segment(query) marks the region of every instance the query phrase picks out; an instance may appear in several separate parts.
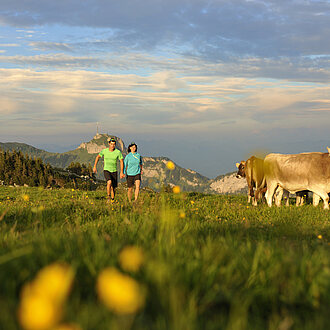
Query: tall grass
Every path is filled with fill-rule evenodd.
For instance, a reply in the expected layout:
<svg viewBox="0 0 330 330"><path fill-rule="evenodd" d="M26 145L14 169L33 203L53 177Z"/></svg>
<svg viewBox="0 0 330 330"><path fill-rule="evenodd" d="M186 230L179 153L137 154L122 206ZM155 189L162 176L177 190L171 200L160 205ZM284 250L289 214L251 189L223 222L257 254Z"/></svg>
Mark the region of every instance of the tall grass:
<svg viewBox="0 0 330 330"><path fill-rule="evenodd" d="M105 191L88 192L65 190L47 190L35 188L0 188L0 329L19 329L16 313L22 286L33 279L41 268L55 261L62 261L72 265L76 272L73 289L66 306L64 320L77 323L84 329L105 329L109 328L128 329L327 329L329 322L330 298L330 214L320 206L316 208L309 205L298 208L294 207L270 208L264 205L254 207L247 205L245 196L229 196L196 194L142 193L139 202L134 206L128 205L125 191L118 191L116 204L106 204ZM118 258L120 251L127 245L141 246L145 255L145 263L140 271L130 275L143 285L147 293L145 306L141 311L128 317L118 316L108 310L98 299L95 288L98 275L104 268L111 266L120 269Z"/></svg>

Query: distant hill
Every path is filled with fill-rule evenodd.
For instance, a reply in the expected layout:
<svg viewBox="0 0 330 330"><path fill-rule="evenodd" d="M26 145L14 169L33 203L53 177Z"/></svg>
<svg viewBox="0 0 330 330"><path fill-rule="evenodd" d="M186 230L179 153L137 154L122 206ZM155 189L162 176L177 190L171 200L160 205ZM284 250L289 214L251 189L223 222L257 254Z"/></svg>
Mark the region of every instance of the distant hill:
<svg viewBox="0 0 330 330"><path fill-rule="evenodd" d="M169 186L179 185L183 191L195 191L197 192L231 194L240 193L247 191L245 180L238 179L231 173L225 175L221 175L211 180L195 171L183 168L176 164L175 169L171 171L167 169L166 164L170 159L165 157L143 157L143 186L148 186L154 189L158 189L163 185L171 185ZM72 162L76 162L93 165L97 154L103 149L108 147L107 139L111 137L115 138L117 142L116 146L125 156L127 152L125 145L122 139L118 137L106 134L97 134L91 141L82 143L77 149L62 153L53 153L45 151L23 143L0 143L0 148L4 150L19 150L30 156L40 158L54 167L65 168L69 166ZM100 160L98 166L98 178L103 180L103 161Z"/></svg>

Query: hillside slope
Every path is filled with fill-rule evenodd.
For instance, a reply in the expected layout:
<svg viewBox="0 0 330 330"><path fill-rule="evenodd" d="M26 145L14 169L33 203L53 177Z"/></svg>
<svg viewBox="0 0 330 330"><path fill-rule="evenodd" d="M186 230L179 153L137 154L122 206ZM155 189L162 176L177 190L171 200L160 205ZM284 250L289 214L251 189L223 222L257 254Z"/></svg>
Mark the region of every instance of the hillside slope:
<svg viewBox="0 0 330 330"><path fill-rule="evenodd" d="M208 193L233 194L246 192L247 189L245 180L237 179L233 173L219 176L211 180L195 171L183 168L176 164L175 169L171 171L167 169L166 164L170 159L166 157L143 157L143 185L157 190L163 185L168 185L170 186L179 185L183 191L192 191ZM108 146L107 139L113 136L117 142L117 147L125 156L127 152L125 145L122 139L118 137L106 134L96 134L93 139L88 142L82 142L77 149L62 153L53 153L45 151L23 143L17 143L13 142L7 143L0 143L1 150L19 150L28 155L34 157L39 157L45 162L55 167L61 168L65 168L69 166L71 162L76 162L93 165L97 154L103 149ZM98 164L98 172L97 177L103 180L103 162L101 159Z"/></svg>

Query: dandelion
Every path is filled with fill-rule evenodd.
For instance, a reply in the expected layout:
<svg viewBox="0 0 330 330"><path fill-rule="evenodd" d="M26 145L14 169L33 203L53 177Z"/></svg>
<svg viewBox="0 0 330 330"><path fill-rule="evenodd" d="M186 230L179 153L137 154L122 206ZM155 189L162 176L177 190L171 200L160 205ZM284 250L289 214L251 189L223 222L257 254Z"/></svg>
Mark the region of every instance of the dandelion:
<svg viewBox="0 0 330 330"><path fill-rule="evenodd" d="M321 240L323 238L322 235L318 235L317 238Z"/></svg>
<svg viewBox="0 0 330 330"><path fill-rule="evenodd" d="M195 202L192 200L189 202L193 205Z"/></svg>
<svg viewBox="0 0 330 330"><path fill-rule="evenodd" d="M119 255L119 261L122 268L126 271L130 271L135 272L139 270L144 261L144 257L142 249L140 247L132 246L128 246L123 249Z"/></svg>
<svg viewBox="0 0 330 330"><path fill-rule="evenodd" d="M69 265L57 263L54 263L42 269L37 275L35 279L32 283L32 290L39 293L44 296L53 301L60 304L64 302L70 292L74 276L74 271Z"/></svg>
<svg viewBox="0 0 330 330"><path fill-rule="evenodd" d="M181 190L180 187L181 186L174 186L173 189L173 193L175 194L179 194Z"/></svg>
<svg viewBox="0 0 330 330"><path fill-rule="evenodd" d="M29 294L25 294L22 298L19 306L18 315L19 321L23 329L30 330L38 330L49 329L56 325L60 319L61 315L61 310L53 301L49 300L46 296L30 292Z"/></svg>
<svg viewBox="0 0 330 330"><path fill-rule="evenodd" d="M100 274L97 281L97 291L100 299L109 309L117 314L123 315L136 313L140 309L143 307L145 300L145 295L139 283L132 278L119 272L119 271L114 268L110 267L103 270Z"/></svg>
<svg viewBox="0 0 330 330"><path fill-rule="evenodd" d="M175 166L175 165L172 161L168 161L166 164L166 167L170 170L174 170Z"/></svg>
<svg viewBox="0 0 330 330"><path fill-rule="evenodd" d="M179 214L179 216L181 219L185 218L186 215L185 212L181 211Z"/></svg>
<svg viewBox="0 0 330 330"><path fill-rule="evenodd" d="M27 202L28 200L29 202L29 195L25 194L24 196L23 194L23 200Z"/></svg>
<svg viewBox="0 0 330 330"><path fill-rule="evenodd" d="M72 192L74 192L76 190L72 188Z"/></svg>

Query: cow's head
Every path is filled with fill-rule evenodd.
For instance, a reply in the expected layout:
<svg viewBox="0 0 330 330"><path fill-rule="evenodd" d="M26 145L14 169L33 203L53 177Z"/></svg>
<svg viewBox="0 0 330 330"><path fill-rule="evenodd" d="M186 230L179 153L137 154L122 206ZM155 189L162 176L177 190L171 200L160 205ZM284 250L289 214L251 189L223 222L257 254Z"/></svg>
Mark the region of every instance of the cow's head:
<svg viewBox="0 0 330 330"><path fill-rule="evenodd" d="M239 162L241 163L236 163L236 166L238 169L236 176L237 178L244 177L246 176L245 171L246 162L244 161Z"/></svg>

